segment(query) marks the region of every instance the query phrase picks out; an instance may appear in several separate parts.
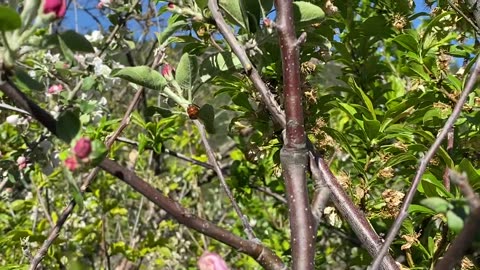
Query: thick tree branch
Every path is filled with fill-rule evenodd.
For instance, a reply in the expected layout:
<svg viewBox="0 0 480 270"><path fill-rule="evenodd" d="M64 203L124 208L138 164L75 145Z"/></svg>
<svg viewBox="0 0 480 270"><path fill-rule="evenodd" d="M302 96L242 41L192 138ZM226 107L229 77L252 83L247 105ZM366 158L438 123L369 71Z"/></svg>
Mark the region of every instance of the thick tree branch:
<svg viewBox="0 0 480 270"><path fill-rule="evenodd" d="M314 269L315 243L316 234L314 229L312 212L310 208L305 170L307 161L306 136L304 125L303 108L300 71L299 46L305 38L305 36L300 40L296 38L293 16L293 1L276 0L275 5L277 12L276 27L278 34L282 60L284 104L286 114L285 142L280 155L287 196L291 234L291 240L293 264L293 269L302 270Z"/></svg>
<svg viewBox="0 0 480 270"><path fill-rule="evenodd" d="M236 39L233 31L227 24L220 11L217 0L208 0L208 6L210 10L219 30L235 54L239 59L247 74L258 91L272 116L273 120L278 123L283 127L285 126L285 114L278 105L269 89L262 80L260 74L250 61L246 52L244 49Z"/></svg>
<svg viewBox="0 0 480 270"><path fill-rule="evenodd" d="M176 202L165 196L159 191L139 177L133 172L111 160L105 159L98 166L123 181L168 213L180 223L201 233L213 238L250 256L266 269L279 270L284 270L285 266L279 257L271 250L264 246L253 241L246 240L212 223L192 214L186 209L182 207ZM8 97L19 107L27 111L53 134L56 135L56 120L47 112L42 109L29 99L6 78L0 82L0 90Z"/></svg>
<svg viewBox="0 0 480 270"><path fill-rule="evenodd" d="M332 196L331 197L335 204L338 210L347 221L352 229L368 252L373 256L378 253L381 247L381 240L375 232L366 218L353 203L328 168L328 166L323 159L314 157L310 152L311 166L314 159L318 166L312 166L312 173L316 179L320 177L324 179L331 192ZM392 257L388 256L383 260L382 267L384 269L399 269Z"/></svg>
<svg viewBox="0 0 480 270"><path fill-rule="evenodd" d="M378 269L381 260L387 252L401 227L403 221L408 215L408 208L410 205L417 190L417 188L420 182L429 162L433 157L461 113L463 106L467 100L469 94L474 88L477 82L477 79L480 72L480 56L477 59L471 75L452 112L452 113L444 125L434 142L420 162L420 165L412 182L409 190L405 198L401 209L387 236L380 252L375 259L372 265L372 270Z"/></svg>
<svg viewBox="0 0 480 270"><path fill-rule="evenodd" d="M354 232L359 233L365 231L374 237L365 237L361 235L357 235L372 257L376 256L381 244L378 236L372 228L362 213L358 211L352 201L338 184L338 182L331 172L323 159L316 154L311 143L307 140L310 149L311 169L314 169L321 173L314 175L315 181L320 182L324 181L321 175L326 175L330 176L325 181L330 181L329 187L336 185L340 188L332 195L337 197L333 200L341 215L353 226L361 226ZM284 128L286 127L285 114L273 98L271 94L259 75L258 71L252 65L245 51L235 37L231 29L227 24L221 14L216 0L209 0L209 6L213 17L220 32L240 60L243 66L247 70L251 71L247 74L257 90L261 93L262 99L270 113L274 116L272 119ZM382 267L385 269L399 269L392 257L389 254ZM322 167L318 168L318 163L325 164ZM349 202L346 204L341 204L341 202Z"/></svg>

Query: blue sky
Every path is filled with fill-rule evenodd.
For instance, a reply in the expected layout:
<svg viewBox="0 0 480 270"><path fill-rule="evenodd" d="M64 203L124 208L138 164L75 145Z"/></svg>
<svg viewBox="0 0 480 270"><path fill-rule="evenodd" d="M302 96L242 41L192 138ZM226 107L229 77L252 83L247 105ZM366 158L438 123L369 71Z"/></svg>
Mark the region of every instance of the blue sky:
<svg viewBox="0 0 480 270"><path fill-rule="evenodd" d="M97 18L100 22L104 29L108 29L111 24L105 17L97 7L98 0L75 0L71 1L68 9L67 14L62 23L62 27L69 29L74 29L83 34L89 33L94 30L99 28L96 20L92 18L92 15ZM415 0L416 5L415 12L428 11L425 5L424 1ZM138 29L141 31L139 27L136 23L131 22L129 25L130 29ZM169 14L164 14L158 19L163 20L168 18ZM166 3L162 2L157 5L157 10ZM81 8L74 9L74 5L75 1ZM142 1L144 8L148 1ZM420 22L416 21L413 25L417 25ZM155 26L153 31L158 31ZM88 12L84 11L85 8Z"/></svg>

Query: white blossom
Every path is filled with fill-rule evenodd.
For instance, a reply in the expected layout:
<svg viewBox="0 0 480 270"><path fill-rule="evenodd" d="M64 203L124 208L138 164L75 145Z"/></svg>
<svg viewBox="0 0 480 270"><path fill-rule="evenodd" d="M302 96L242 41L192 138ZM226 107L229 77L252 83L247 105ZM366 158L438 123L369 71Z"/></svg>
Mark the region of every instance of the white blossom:
<svg viewBox="0 0 480 270"><path fill-rule="evenodd" d="M105 97L101 97L98 104L102 106L106 106L107 104L107 99Z"/></svg>
<svg viewBox="0 0 480 270"><path fill-rule="evenodd" d="M94 43L101 41L105 38L99 30L95 30L89 35L85 35L85 37L89 42Z"/></svg>
<svg viewBox="0 0 480 270"><path fill-rule="evenodd" d="M93 60L92 64L94 65L94 69L95 75L99 76L103 76L107 77L109 76L111 72L111 68L110 68L106 65L103 64L103 60L101 58L97 57L96 56Z"/></svg>
<svg viewBox="0 0 480 270"><path fill-rule="evenodd" d="M14 126L15 126L19 123L20 117L19 115L11 115L6 118L6 122Z"/></svg>
<svg viewBox="0 0 480 270"><path fill-rule="evenodd" d="M30 77L35 79L36 77L36 72L34 70L30 70L29 72L28 70L28 74Z"/></svg>
<svg viewBox="0 0 480 270"><path fill-rule="evenodd" d="M55 63L59 61L60 59L60 54L56 54L52 55L49 50L47 53L45 53L44 57L45 61L52 63Z"/></svg>

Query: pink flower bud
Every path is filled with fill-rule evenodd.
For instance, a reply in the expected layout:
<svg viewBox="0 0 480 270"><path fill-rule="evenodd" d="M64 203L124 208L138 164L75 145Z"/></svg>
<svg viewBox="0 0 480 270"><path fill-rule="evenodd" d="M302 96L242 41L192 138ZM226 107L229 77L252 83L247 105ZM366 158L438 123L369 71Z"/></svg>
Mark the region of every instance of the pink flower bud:
<svg viewBox="0 0 480 270"><path fill-rule="evenodd" d="M43 8L43 12L46 14L54 12L55 14L56 19L64 17L66 12L66 0L44 0Z"/></svg>
<svg viewBox="0 0 480 270"><path fill-rule="evenodd" d="M169 2L167 6L169 9L174 9L175 8L175 4L171 2Z"/></svg>
<svg viewBox="0 0 480 270"><path fill-rule="evenodd" d="M267 18L264 18L263 21L263 25L264 23L265 27L269 28L272 27L272 23L271 19Z"/></svg>
<svg viewBox="0 0 480 270"><path fill-rule="evenodd" d="M27 159L23 156L21 156L17 158L17 163L19 171L20 170L24 170L22 169L26 168L27 164Z"/></svg>
<svg viewBox="0 0 480 270"><path fill-rule="evenodd" d="M87 138L82 138L77 141L75 146L74 147L74 152L77 157L81 159L88 157L91 152L92 148L91 145L91 141Z"/></svg>
<svg viewBox="0 0 480 270"><path fill-rule="evenodd" d="M73 171L77 169L78 167L78 163L76 158L74 157L69 157L64 161L66 168L67 166L68 170Z"/></svg>
<svg viewBox="0 0 480 270"><path fill-rule="evenodd" d="M164 65L162 69L162 74L164 78L168 81L170 81L174 79L173 76L174 69L168 63Z"/></svg>
<svg viewBox="0 0 480 270"><path fill-rule="evenodd" d="M100 0L98 4L97 5L97 9L102 9L102 8L110 6L110 5L112 2L112 0Z"/></svg>
<svg viewBox="0 0 480 270"><path fill-rule="evenodd" d="M63 85L59 84L55 85L50 86L47 92L49 94L57 94L63 90Z"/></svg>
<svg viewBox="0 0 480 270"><path fill-rule="evenodd" d="M229 269L225 261L223 260L221 256L215 253L205 252L200 258L197 263L198 266L200 270L227 270Z"/></svg>

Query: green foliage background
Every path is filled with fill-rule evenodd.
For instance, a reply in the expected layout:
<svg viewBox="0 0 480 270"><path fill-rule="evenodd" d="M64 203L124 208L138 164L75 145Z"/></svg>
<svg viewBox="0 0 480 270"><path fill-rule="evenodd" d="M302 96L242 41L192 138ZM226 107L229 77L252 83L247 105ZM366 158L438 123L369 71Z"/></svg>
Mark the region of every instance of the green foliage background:
<svg viewBox="0 0 480 270"><path fill-rule="evenodd" d="M185 113L185 104L194 103L202 107L200 117L206 126L233 193L261 241L286 261L290 260L289 225L278 153L282 145L281 131L271 118L236 57L217 33L204 0L184 1L180 14L161 7L157 14L170 14L164 30L157 34L157 41L135 42L132 28L122 27L107 45L108 30L102 40L91 42L73 31L58 34L50 29L38 30L29 40L32 48L17 58L15 78L21 89L43 107L57 115L69 111L78 122L68 120L61 129L102 141L115 130L139 84L149 88L122 136L137 143L116 142L107 155L137 172L141 177L194 213L240 235L244 235L242 225L225 196L213 171L181 160L167 153L171 150L207 163L207 158L197 130ZM379 234L386 234L399 208L421 158L433 142L453 107L476 58L476 35L464 17L452 10L447 1L426 1L429 12L414 13L414 2L389 0L369 1L296 1L296 31L308 33L301 54L307 135L331 162L331 168L346 191ZM77 190L89 167L71 174L61 163L69 155L70 147L49 135L39 124L23 115L23 123L14 125L6 121L0 124L0 170L2 177L0 208L0 269L22 269L42 243L64 207L74 196L79 204L42 262L45 269L104 269L107 264L114 267L126 262L144 269L196 269L196 259L206 250L217 252L235 269L255 269L260 266L252 259L179 224L162 211L110 175L101 172L83 197ZM444 188L445 170L451 168L465 172L474 188L480 188L479 153L479 89L470 95L454 128L453 149L444 144L429 164L401 232L391 249L391 254L407 268L428 269L436 263L461 228L469 209L456 187ZM261 22L265 16L273 17L271 1L237 1L219 1L238 38L246 47L250 58L280 103L283 99L280 51L276 34ZM372 258L363 250L348 224L329 205L317 232L316 269L366 268ZM179 83L184 104L165 96L163 90L167 83L158 72L149 74L154 49L165 50L167 62L176 68L175 80ZM126 8L131 2L113 3L106 13L114 26L123 15L148 26L150 9L137 5L130 14ZM94 48L107 50L101 63L114 72L99 73L90 55ZM69 87L58 95L45 95L46 89L57 82ZM20 156L27 156L30 166L20 171L15 161ZM134 74L123 66L145 65L145 70ZM473 251L463 263L476 264L476 255ZM2 109L0 120L13 113ZM315 189L310 180L310 198ZM0 101L10 102L0 94ZM464 11L469 7L457 4Z"/></svg>

